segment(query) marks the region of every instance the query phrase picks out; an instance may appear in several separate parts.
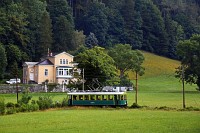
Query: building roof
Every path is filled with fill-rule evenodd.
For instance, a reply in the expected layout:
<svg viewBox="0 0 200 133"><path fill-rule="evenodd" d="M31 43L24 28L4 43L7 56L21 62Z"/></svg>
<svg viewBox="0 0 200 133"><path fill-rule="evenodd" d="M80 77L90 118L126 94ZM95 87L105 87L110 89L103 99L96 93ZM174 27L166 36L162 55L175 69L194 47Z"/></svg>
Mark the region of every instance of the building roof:
<svg viewBox="0 0 200 133"><path fill-rule="evenodd" d="M39 62L24 62L23 66L27 65L28 66L33 66L37 64Z"/></svg>
<svg viewBox="0 0 200 133"><path fill-rule="evenodd" d="M54 58L55 57L61 54L65 54L69 56L74 57L74 56L66 52L60 52L62 53L53 54Z"/></svg>
<svg viewBox="0 0 200 133"><path fill-rule="evenodd" d="M55 65L48 59L44 59L46 60L43 60L37 63L36 65Z"/></svg>

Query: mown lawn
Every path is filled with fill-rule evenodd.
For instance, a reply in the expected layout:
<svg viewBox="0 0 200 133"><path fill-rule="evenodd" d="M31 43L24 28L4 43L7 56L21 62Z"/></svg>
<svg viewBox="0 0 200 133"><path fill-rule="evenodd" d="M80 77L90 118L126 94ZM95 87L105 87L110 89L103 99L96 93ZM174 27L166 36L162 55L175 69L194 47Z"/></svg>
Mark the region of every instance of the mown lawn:
<svg viewBox="0 0 200 133"><path fill-rule="evenodd" d="M200 129L200 112L192 112L163 111L140 110L128 109L98 109L92 108L87 109L83 108L69 108L71 109L53 110L45 111L41 112L25 113L18 113L20 114L1 116L0 119L0 133L45 133L49 132L64 133L72 133L76 132L91 133L89 132L96 133L156 133L199 133Z"/></svg>

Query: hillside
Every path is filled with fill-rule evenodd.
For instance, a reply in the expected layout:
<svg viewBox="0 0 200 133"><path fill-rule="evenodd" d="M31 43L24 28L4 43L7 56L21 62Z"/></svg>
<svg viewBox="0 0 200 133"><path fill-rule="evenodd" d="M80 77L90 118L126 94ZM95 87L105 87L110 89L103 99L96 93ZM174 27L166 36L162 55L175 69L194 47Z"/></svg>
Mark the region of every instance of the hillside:
<svg viewBox="0 0 200 133"><path fill-rule="evenodd" d="M144 78L155 77L163 75L174 75L175 69L176 68L180 65L180 62L176 60L174 60L164 57L160 56L147 52L143 51L144 57L145 55L145 60L143 64L143 67L145 67L145 74L139 78ZM134 76L132 75L136 75L131 72L130 71L129 76L132 80Z"/></svg>

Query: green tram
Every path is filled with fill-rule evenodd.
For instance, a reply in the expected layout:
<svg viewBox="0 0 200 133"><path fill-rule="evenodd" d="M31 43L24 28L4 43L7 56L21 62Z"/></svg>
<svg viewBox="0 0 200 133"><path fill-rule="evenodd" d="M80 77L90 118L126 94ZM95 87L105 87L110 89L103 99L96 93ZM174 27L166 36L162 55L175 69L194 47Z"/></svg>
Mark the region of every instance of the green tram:
<svg viewBox="0 0 200 133"><path fill-rule="evenodd" d="M127 106L127 94L124 92L71 92L73 93L68 93L68 105L73 106Z"/></svg>

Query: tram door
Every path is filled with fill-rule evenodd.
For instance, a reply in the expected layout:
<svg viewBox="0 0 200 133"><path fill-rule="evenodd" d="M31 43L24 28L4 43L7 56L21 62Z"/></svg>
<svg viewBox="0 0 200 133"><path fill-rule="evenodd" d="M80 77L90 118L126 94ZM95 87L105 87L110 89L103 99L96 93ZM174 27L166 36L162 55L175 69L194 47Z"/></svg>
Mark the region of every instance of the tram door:
<svg viewBox="0 0 200 133"><path fill-rule="evenodd" d="M116 105L118 105L117 95L114 95L115 106Z"/></svg>

